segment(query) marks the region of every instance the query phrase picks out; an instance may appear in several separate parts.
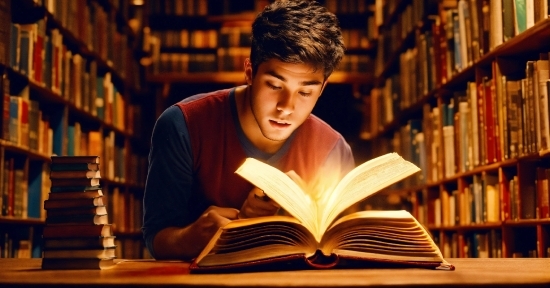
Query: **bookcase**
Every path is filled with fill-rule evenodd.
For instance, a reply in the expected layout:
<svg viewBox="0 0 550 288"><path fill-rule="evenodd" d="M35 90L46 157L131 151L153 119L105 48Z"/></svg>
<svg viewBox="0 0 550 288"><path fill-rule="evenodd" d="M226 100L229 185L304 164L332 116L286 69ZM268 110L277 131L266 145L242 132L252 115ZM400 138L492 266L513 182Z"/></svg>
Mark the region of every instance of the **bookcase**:
<svg viewBox="0 0 550 288"><path fill-rule="evenodd" d="M373 87L365 98L367 114L360 134L375 156L394 150L421 167L422 172L385 191L385 197L410 211L430 231L446 257L550 257L550 231L549 194L550 186L549 105L550 83L548 69L550 46L549 1L513 0L388 0L376 2L376 21L379 31ZM376 207L376 203L364 203L369 208Z"/></svg>
<svg viewBox="0 0 550 288"><path fill-rule="evenodd" d="M41 257L41 235L45 217L43 202L49 196L49 166L51 155L100 155L101 184L117 240L118 258L145 258L140 229L142 218L142 198L147 166L148 141L147 124L143 125L142 108L147 98L142 85L143 68L138 60L140 35L130 26L133 8L128 0L81 0L73 1L51 0L0 0L0 85L2 94L0 128L0 201L2 208L0 219L0 257Z"/></svg>

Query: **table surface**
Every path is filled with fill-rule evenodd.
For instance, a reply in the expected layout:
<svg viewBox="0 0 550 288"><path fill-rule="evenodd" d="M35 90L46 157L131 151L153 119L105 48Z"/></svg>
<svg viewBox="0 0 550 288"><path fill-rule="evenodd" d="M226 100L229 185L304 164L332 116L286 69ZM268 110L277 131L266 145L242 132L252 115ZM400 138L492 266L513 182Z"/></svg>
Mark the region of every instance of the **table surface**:
<svg viewBox="0 0 550 288"><path fill-rule="evenodd" d="M338 269L243 273L221 274L189 274L188 263L172 261L136 260L116 260L117 264L112 268L104 270L41 270L41 259L9 259L0 259L0 285L28 287L33 286L108 286L115 285L119 287L130 286L135 287L139 286L218 287L383 287L430 287L469 286L550 287L550 258L464 259L447 259L456 267L456 271L445 271L416 268L356 269Z"/></svg>

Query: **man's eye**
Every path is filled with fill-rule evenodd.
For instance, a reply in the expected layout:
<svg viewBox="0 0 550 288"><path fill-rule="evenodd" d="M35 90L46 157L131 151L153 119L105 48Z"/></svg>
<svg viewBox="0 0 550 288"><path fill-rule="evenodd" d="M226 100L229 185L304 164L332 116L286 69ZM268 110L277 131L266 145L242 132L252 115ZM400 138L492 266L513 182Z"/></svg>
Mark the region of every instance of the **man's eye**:
<svg viewBox="0 0 550 288"><path fill-rule="evenodd" d="M282 87L278 87L273 85L269 83L267 83L267 85L270 89L274 90L278 90Z"/></svg>
<svg viewBox="0 0 550 288"><path fill-rule="evenodd" d="M310 97L312 93L310 92L299 92L300 95L306 97Z"/></svg>

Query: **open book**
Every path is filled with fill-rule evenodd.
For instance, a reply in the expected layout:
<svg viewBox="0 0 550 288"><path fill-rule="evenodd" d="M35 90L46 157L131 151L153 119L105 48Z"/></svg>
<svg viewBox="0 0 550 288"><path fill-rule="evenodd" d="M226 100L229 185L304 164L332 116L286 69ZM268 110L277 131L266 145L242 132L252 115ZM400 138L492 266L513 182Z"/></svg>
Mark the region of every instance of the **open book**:
<svg viewBox="0 0 550 288"><path fill-rule="evenodd" d="M333 188L313 197L281 171L260 161L249 158L238 168L237 173L262 190L292 216L274 216L246 219L233 221L219 230L190 267L192 271L219 271L263 266L284 265L283 269L291 263L305 263L304 267L333 267L351 263L360 266L385 263L389 265L423 267L451 270L455 267L444 260L440 251L427 232L410 213L403 211L363 211L337 218L348 207L370 196L384 188L421 170L395 153L390 153L364 163L351 171Z"/></svg>

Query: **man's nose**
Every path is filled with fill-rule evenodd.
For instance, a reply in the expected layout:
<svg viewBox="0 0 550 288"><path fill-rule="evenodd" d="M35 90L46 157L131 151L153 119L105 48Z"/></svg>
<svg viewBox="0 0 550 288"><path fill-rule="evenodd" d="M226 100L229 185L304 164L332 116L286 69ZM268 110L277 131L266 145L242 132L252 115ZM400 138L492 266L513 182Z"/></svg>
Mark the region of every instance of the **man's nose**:
<svg viewBox="0 0 550 288"><path fill-rule="evenodd" d="M295 106L294 100L294 96L290 92L286 91L284 91L281 95L277 104L277 110L281 112L286 115L289 115L293 113Z"/></svg>

